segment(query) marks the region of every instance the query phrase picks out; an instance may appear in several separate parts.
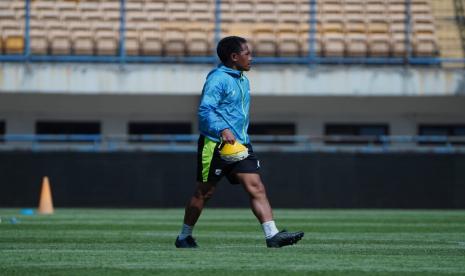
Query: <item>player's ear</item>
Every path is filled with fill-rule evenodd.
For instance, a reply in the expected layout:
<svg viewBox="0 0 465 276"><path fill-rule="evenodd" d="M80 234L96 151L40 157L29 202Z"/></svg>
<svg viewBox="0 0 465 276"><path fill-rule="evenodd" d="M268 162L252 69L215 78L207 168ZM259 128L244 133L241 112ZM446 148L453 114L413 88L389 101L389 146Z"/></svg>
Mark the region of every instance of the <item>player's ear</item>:
<svg viewBox="0 0 465 276"><path fill-rule="evenodd" d="M238 61L238 53L233 52L233 54L232 52L230 56L231 60L231 61L236 62Z"/></svg>

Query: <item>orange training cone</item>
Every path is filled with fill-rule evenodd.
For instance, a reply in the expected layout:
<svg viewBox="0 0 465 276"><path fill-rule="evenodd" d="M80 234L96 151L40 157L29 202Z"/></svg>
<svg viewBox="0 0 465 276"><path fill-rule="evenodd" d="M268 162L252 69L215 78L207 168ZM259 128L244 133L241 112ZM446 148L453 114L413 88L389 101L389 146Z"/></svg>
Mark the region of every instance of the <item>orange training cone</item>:
<svg viewBox="0 0 465 276"><path fill-rule="evenodd" d="M53 214L54 210L53 205L51 191L48 177L43 177L39 204L38 211L39 214Z"/></svg>

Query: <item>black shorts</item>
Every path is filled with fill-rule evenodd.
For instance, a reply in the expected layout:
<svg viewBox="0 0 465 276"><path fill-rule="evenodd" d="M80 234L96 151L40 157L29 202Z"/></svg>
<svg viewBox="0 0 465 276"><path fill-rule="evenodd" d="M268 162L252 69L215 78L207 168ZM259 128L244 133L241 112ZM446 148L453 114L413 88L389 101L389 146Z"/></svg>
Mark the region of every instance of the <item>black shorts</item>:
<svg viewBox="0 0 465 276"><path fill-rule="evenodd" d="M212 140L202 135L201 134L198 140L197 163L197 181L202 182L219 182L223 176L226 176L228 180L231 184L240 184L235 173L259 173L260 163L252 148L251 144L247 144L245 145L248 149L249 156L245 159L237 162L230 162L223 160L220 156L219 149L220 143Z"/></svg>

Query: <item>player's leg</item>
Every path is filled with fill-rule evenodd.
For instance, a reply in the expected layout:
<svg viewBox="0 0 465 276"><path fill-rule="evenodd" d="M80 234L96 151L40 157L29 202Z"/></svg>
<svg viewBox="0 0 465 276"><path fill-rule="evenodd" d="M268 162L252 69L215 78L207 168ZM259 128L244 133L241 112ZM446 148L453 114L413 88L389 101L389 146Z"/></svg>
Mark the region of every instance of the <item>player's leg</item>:
<svg viewBox="0 0 465 276"><path fill-rule="evenodd" d="M180 233L175 242L176 247L187 248L198 247L192 235L193 228L195 225L206 203L211 197L215 189L215 184L222 178L222 168L223 164L218 155L218 149L219 143L213 141L203 136L200 136L198 141L197 164L197 185L193 195L189 200L185 208L184 222Z"/></svg>
<svg viewBox="0 0 465 276"><path fill-rule="evenodd" d="M216 186L214 182L198 182L196 187L194 193L186 205L185 210L183 225L181 231L176 240L175 245L178 248L194 248L198 247L196 242L192 235L193 229L201 214L204 207L207 202L212 196Z"/></svg>
<svg viewBox="0 0 465 276"><path fill-rule="evenodd" d="M271 207L267 197L265 187L261 180L260 175L256 173L237 173L236 176L240 183L241 183L248 194L249 195L251 208L254 214L261 223L273 220L273 216Z"/></svg>
<svg viewBox="0 0 465 276"><path fill-rule="evenodd" d="M185 224L190 226L194 226L199 218L204 207L207 202L212 196L215 190L215 183L211 182L198 182L193 195L188 202L185 208L184 223Z"/></svg>
<svg viewBox="0 0 465 276"><path fill-rule="evenodd" d="M249 195L251 208L253 212L261 224L264 232L265 233L266 243L268 247L280 247L297 243L304 235L302 231L296 232L288 232L284 230L280 232L278 230L273 219L272 209L266 194L265 186L264 186L258 173L236 173L237 178Z"/></svg>

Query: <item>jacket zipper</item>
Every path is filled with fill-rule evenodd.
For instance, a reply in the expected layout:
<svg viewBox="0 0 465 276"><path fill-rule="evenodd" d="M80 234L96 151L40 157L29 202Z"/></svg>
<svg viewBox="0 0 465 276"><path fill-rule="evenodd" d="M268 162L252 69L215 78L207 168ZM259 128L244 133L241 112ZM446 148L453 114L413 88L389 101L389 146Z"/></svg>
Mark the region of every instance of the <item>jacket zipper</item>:
<svg viewBox="0 0 465 276"><path fill-rule="evenodd" d="M246 143L246 135L245 128L246 120L247 120L244 106L245 96L245 94L242 88L242 83L243 79L242 75L239 79L239 87L241 92L242 108L243 113L244 117L244 121L242 129L244 139L244 143Z"/></svg>

